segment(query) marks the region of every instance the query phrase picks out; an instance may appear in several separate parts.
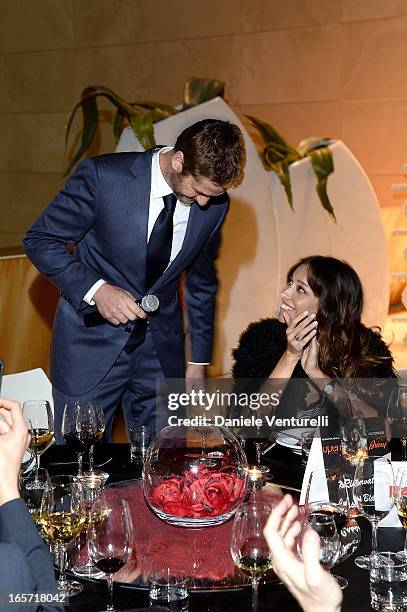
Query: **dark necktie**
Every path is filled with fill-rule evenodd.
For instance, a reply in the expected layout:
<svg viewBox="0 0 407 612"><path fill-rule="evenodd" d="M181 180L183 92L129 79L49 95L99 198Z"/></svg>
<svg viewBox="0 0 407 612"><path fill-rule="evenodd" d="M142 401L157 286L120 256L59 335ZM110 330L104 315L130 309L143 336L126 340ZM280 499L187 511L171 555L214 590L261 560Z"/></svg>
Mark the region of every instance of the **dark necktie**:
<svg viewBox="0 0 407 612"><path fill-rule="evenodd" d="M175 195L172 193L163 197L164 207L158 216L151 232L147 247L146 266L146 280L145 285L147 292L156 281L163 273L167 267L170 259L172 245L173 231L173 217L177 199Z"/></svg>
<svg viewBox="0 0 407 612"><path fill-rule="evenodd" d="M168 266L171 254L173 231L173 216L177 200L175 195L172 193L163 197L164 207L158 216L151 232L147 247L146 268L146 278L145 285L147 292ZM144 342L147 328L147 323L146 319L136 319L134 323L133 329L124 348L125 352L129 354Z"/></svg>

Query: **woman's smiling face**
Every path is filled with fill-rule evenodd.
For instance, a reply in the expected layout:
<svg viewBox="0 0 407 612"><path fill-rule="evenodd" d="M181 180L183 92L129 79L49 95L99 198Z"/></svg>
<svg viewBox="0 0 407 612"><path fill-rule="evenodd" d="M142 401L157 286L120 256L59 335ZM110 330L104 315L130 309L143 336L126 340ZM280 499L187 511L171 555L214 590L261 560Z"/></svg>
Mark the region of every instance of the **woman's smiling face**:
<svg viewBox="0 0 407 612"><path fill-rule="evenodd" d="M307 310L309 314L314 313L316 314L318 309L318 299L314 294L308 283L307 274L308 270L308 266L303 264L294 271L291 278L289 278L288 283L281 293L281 303L278 318L281 322L284 322L283 311L289 316L290 322L298 315Z"/></svg>

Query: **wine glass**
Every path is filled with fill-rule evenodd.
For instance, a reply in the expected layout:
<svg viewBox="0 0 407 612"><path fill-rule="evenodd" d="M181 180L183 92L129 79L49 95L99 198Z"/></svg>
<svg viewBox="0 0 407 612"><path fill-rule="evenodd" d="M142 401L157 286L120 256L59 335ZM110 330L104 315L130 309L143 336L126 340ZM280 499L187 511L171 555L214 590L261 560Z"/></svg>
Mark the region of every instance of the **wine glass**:
<svg viewBox="0 0 407 612"><path fill-rule="evenodd" d="M348 491L343 475L338 469L331 469L327 468L312 471L310 475L306 489L305 503L306 515L310 521L314 515L320 515L331 516L334 520L339 539L339 557L341 552L341 544L340 535L341 531L345 526L350 514L350 507ZM348 582L344 577L337 575L333 575L342 590L348 586Z"/></svg>
<svg viewBox="0 0 407 612"><path fill-rule="evenodd" d="M89 552L92 560L98 569L106 574L109 594L106 612L114 612L113 595L113 574L120 570L126 563L132 552L133 534L133 528L128 503L124 500L102 494L92 507L89 520L88 532Z"/></svg>
<svg viewBox="0 0 407 612"><path fill-rule="evenodd" d="M105 421L103 408L98 404L92 402L95 414L96 422L96 442L102 438L105 428ZM91 444L89 448L89 472L94 472L94 444Z"/></svg>
<svg viewBox="0 0 407 612"><path fill-rule="evenodd" d="M231 553L234 563L245 573L250 576L252 587L252 612L257 612L258 608L258 588L260 577L272 568L272 560L269 548L263 534L264 528L272 510L272 505L257 501L250 503L245 503L240 506L236 512L232 528Z"/></svg>
<svg viewBox="0 0 407 612"><path fill-rule="evenodd" d="M39 461L39 452L47 446L52 440L54 436L54 420L52 410L50 404L47 400L30 400L23 403L22 413L25 418L31 434L30 449L34 452L35 458L35 471L36 477L33 486L37 486L38 488L42 488L42 484L38 477Z"/></svg>
<svg viewBox="0 0 407 612"><path fill-rule="evenodd" d="M406 533L405 541L404 546L404 550L399 552L398 555L407 558L407 468L401 468L397 470L396 480L395 495L394 499L397 513L404 529L405 529Z"/></svg>
<svg viewBox="0 0 407 612"><path fill-rule="evenodd" d="M96 415L94 407L91 402L76 402L73 404L67 404L64 409L62 424L62 434L67 446L72 448L73 451L77 453L78 461L78 477L83 475L82 465L83 459L83 454L98 440Z"/></svg>
<svg viewBox="0 0 407 612"><path fill-rule="evenodd" d="M41 506L44 488L49 485L49 476L48 471L44 468L39 468L37 472L34 475L25 477L21 476L20 479L20 483L19 487L21 496L25 503L27 508L31 515L39 530L41 535L46 535L41 525ZM42 486L37 486L39 481Z"/></svg>
<svg viewBox="0 0 407 612"><path fill-rule="evenodd" d="M86 525L89 527L91 510L96 501L100 496L103 490L106 480L103 476L94 472L88 472L83 474L83 476L77 479L78 483L81 488L82 498L82 511L85 516L87 521ZM89 542L86 537L86 544L88 552L88 561L85 563L79 563L72 568L72 571L75 575L89 577L94 577L99 576L102 572L93 564L89 551ZM82 536L86 535L86 531L81 533L81 539L83 544Z"/></svg>
<svg viewBox="0 0 407 612"><path fill-rule="evenodd" d="M83 587L79 582L66 580L66 553L68 544L80 535L86 524L86 517L82 510L82 496L79 484L74 477L62 475L49 478L49 485L44 488L40 514L41 525L45 532L51 545L57 545L60 567L60 575L57 583L59 592L69 597L79 593Z"/></svg>
<svg viewBox="0 0 407 612"><path fill-rule="evenodd" d="M394 504L394 498L393 494L394 486L394 478L391 461L380 456L374 455L359 458L355 472L353 484L353 496L356 507L361 515L368 519L372 527L372 551L370 556L358 556L355 560L355 564L362 569L369 569L372 561L378 555L377 548L377 535L378 523L389 514Z"/></svg>
<svg viewBox="0 0 407 612"><path fill-rule="evenodd" d="M402 444L402 461L407 461L407 384L399 384L398 388L392 394L388 406L387 414L389 423L391 424L391 429L392 437L396 438L399 437Z"/></svg>
<svg viewBox="0 0 407 612"><path fill-rule="evenodd" d="M340 540L333 514L330 514L325 511L319 511L315 510L308 514L304 523L303 528L298 541L297 548L300 557L302 557L303 538L309 527L318 533L320 541L320 554L319 561L322 567L330 572L337 560L340 554L341 546Z"/></svg>

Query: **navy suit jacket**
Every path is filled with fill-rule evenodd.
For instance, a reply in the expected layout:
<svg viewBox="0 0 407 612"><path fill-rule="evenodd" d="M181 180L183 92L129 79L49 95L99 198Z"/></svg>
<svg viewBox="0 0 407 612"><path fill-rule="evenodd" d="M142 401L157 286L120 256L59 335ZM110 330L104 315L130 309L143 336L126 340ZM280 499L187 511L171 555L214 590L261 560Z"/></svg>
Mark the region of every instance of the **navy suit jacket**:
<svg viewBox="0 0 407 612"><path fill-rule="evenodd" d="M24 606L13 604L7 605L6 600L8 594L31 593L57 593L57 587L49 551L40 536L22 499L16 499L6 503L0 507L0 610L33 610L63 611L63 606L54 603L34 604Z"/></svg>
<svg viewBox="0 0 407 612"><path fill-rule="evenodd" d="M57 286L62 295L55 315L51 354L51 378L55 387L67 395L82 395L93 389L109 370L127 342L129 334L125 326L102 325L91 328L84 326L83 315L91 309L82 299L95 282L102 278L111 284L127 290L136 298L142 297L148 289L160 299L159 313L150 319L149 325L160 362L166 377L177 378L184 376L184 339L177 291L181 272L186 272L185 286L192 362L209 362L211 358L217 283L215 264L220 236L220 229L228 208L228 194L212 198L206 207L192 205L182 248L172 263L151 289L144 286L151 177L152 150L141 153L114 153L87 159L78 166L77 170L27 233L23 243L28 256L41 273ZM75 253L71 254L65 246L71 243L76 243Z"/></svg>

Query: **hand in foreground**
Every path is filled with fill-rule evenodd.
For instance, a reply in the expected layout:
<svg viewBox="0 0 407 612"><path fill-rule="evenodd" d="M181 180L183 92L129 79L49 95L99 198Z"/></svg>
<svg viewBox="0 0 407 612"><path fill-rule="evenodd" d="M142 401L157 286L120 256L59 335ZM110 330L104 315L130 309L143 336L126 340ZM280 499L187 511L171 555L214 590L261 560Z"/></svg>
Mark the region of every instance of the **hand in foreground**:
<svg viewBox="0 0 407 612"><path fill-rule="evenodd" d="M0 415L2 419L0 422L0 505L19 497L18 480L21 464L25 451L28 447L30 440L30 435L22 414L20 405L16 402L2 398L0 398Z"/></svg>
<svg viewBox="0 0 407 612"><path fill-rule="evenodd" d="M320 566L319 559L320 547L318 534L310 528L304 535L302 550L303 561L299 560L293 551L296 539L301 529L301 525L297 519L298 509L290 495L286 495L283 499L273 510L263 531L273 557L273 569L277 575L285 584L305 612L337 612L341 610L342 593L340 588L333 577Z"/></svg>
<svg viewBox="0 0 407 612"><path fill-rule="evenodd" d="M114 325L124 324L129 321L133 321L137 318L146 318L146 314L142 308L137 304L134 298L129 292L118 287L113 286L105 282L96 292L93 297L99 313L108 321Z"/></svg>
<svg viewBox="0 0 407 612"><path fill-rule="evenodd" d="M283 312L283 317L287 327L286 331L287 343L287 352L298 359L300 359L307 344L316 336L317 330L317 325L316 316L314 313L308 314L308 311L304 311L292 320L286 312Z"/></svg>
<svg viewBox="0 0 407 612"><path fill-rule="evenodd" d="M301 359L301 364L304 370L310 378L327 378L319 368L318 360L319 344L315 335L312 339L304 349Z"/></svg>

